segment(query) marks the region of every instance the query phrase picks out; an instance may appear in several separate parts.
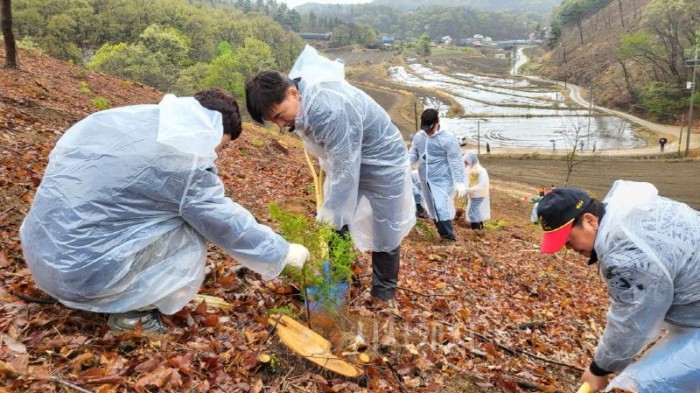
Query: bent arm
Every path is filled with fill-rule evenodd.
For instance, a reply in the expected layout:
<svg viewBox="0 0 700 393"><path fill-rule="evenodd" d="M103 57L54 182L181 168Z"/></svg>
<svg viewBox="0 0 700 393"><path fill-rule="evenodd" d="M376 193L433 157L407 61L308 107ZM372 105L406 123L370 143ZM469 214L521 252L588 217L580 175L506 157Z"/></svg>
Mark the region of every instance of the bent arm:
<svg viewBox="0 0 700 393"><path fill-rule="evenodd" d="M446 140L445 147L446 152L453 184L464 183L466 172L460 149L459 143L456 138L450 134Z"/></svg>
<svg viewBox="0 0 700 393"><path fill-rule="evenodd" d="M223 249L239 262L254 271L262 275L263 279L272 279L281 273L289 248L289 243L269 228L256 222L255 218L243 207L224 196L224 185L216 174L209 170L198 170L194 175L183 199L180 212L183 219L207 239Z"/></svg>
<svg viewBox="0 0 700 393"><path fill-rule="evenodd" d="M602 273L608 285L611 301L611 305L607 315L607 324L602 338L599 343L594 360L596 365L606 371L617 372L629 365L634 357L649 342L658 336L662 322L673 301L673 284L658 262L653 260L630 241L615 245L617 250L610 253L606 258Z"/></svg>
<svg viewBox="0 0 700 393"><path fill-rule="evenodd" d="M326 158L322 161L322 165L328 174L324 185L324 202L317 215L320 220L330 222L338 229L351 222L357 202L362 152L361 144L363 132L362 120L357 108L343 99L332 94L319 94L311 105L312 109L309 114L310 123L314 126L314 136L317 142L323 147Z"/></svg>

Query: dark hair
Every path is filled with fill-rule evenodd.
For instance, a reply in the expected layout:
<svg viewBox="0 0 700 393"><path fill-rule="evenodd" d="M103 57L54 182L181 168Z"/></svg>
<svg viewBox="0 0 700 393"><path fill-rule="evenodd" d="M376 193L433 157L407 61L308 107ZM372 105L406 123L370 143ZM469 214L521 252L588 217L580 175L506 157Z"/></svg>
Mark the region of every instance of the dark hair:
<svg viewBox="0 0 700 393"><path fill-rule="evenodd" d="M245 85L246 105L248 111L253 120L259 123L263 123L265 114L269 113L273 106L277 105L284 101L288 88L294 86L293 81L279 71L268 70L261 72L251 80L247 81Z"/></svg>
<svg viewBox="0 0 700 393"><path fill-rule="evenodd" d="M582 226L583 216L586 213L590 213L597 217L599 221L602 219L605 214L605 205L600 201L594 198L592 198L590 202L586 208L584 208L574 220L571 226Z"/></svg>
<svg viewBox="0 0 700 393"><path fill-rule="evenodd" d="M240 136L242 129L241 119L238 104L235 98L224 90L218 87L208 88L195 94L194 98L204 107L208 109L220 112L222 115L223 133L231 136L231 139L234 140Z"/></svg>
<svg viewBox="0 0 700 393"><path fill-rule="evenodd" d="M425 131L430 130L439 120L438 110L430 108L423 111L421 115L421 124L420 128Z"/></svg>

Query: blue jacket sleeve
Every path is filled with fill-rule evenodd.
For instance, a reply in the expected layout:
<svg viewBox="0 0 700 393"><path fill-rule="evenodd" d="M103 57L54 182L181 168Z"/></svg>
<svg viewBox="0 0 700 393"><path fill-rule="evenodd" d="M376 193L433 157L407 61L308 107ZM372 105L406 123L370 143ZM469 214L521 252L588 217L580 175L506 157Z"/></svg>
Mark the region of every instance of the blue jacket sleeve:
<svg viewBox="0 0 700 393"><path fill-rule="evenodd" d="M184 220L207 239L223 249L239 262L258 273L266 280L276 277L282 271L289 247L287 241L267 227L256 222L255 218L243 207L224 196L224 185L212 168L208 170L199 169L195 170L181 204L180 213Z"/></svg>

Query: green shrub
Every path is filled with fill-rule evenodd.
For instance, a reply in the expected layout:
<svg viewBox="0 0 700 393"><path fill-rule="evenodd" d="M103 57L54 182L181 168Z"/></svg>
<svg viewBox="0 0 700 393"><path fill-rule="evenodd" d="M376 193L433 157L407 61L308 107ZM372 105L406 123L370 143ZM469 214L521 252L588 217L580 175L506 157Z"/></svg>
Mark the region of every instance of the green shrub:
<svg viewBox="0 0 700 393"><path fill-rule="evenodd" d="M91 102L97 109L101 110L105 110L110 108L110 102L106 99L104 97L98 96L99 97L95 97Z"/></svg>
<svg viewBox="0 0 700 393"><path fill-rule="evenodd" d="M92 92L89 86L86 81L81 81L79 84L79 89L81 93L87 95L91 93Z"/></svg>
<svg viewBox="0 0 700 393"><path fill-rule="evenodd" d="M280 307L273 308L267 310L267 314L270 315L274 315L279 314L286 315L290 317L295 319L299 319L299 314L292 309L291 307L287 306L282 306Z"/></svg>
<svg viewBox="0 0 700 393"><path fill-rule="evenodd" d="M83 68L73 75L74 78L79 79L83 79L87 77L87 70ZM82 88L82 83L81 86ZM82 93L82 90L81 91Z"/></svg>
<svg viewBox="0 0 700 393"><path fill-rule="evenodd" d="M499 230L505 228L507 225L506 221L500 219L495 222L488 222L484 223L484 227L489 230Z"/></svg>
<svg viewBox="0 0 700 393"><path fill-rule="evenodd" d="M426 222L417 220L415 226L416 231L426 240L431 241L431 242L436 240L437 235L432 225L428 225Z"/></svg>
<svg viewBox="0 0 700 393"><path fill-rule="evenodd" d="M288 242L302 244L309 250L310 256L303 270L289 266L285 267L284 274L287 278L303 287L316 287L319 293L318 298L313 300L317 301L325 311L336 314L338 310L334 300L328 295L335 290L340 283L348 283L352 276L351 266L355 261L355 254L350 234L341 235L329 226L320 224L314 220L304 216L284 211L275 203L270 203L269 208L270 215L278 224L278 231ZM327 278L323 276L323 265L326 260L330 266ZM305 297L306 291L302 291Z"/></svg>

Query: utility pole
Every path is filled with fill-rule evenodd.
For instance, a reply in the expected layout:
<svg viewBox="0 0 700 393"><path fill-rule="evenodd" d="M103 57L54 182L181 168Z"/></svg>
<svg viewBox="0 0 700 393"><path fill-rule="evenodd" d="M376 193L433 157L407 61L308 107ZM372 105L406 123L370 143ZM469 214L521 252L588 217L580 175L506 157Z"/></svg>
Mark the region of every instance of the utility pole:
<svg viewBox="0 0 700 393"><path fill-rule="evenodd" d="M480 155L480 123L481 121L488 122L488 120L486 119L480 118L478 119L477 120L477 155Z"/></svg>
<svg viewBox="0 0 700 393"><path fill-rule="evenodd" d="M698 62L698 43L696 42L694 54L694 58L692 62L693 75L692 78L692 86L690 102L688 120L688 126L686 134L686 144L684 156L687 157L689 154L689 147L691 131L692 131L693 115L694 97L696 90L696 70Z"/></svg>

